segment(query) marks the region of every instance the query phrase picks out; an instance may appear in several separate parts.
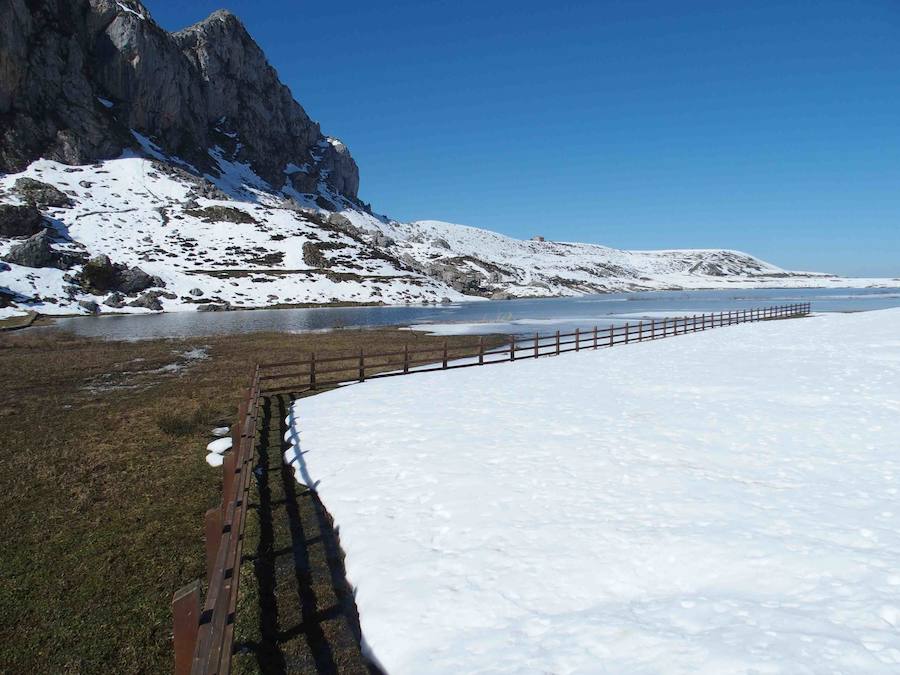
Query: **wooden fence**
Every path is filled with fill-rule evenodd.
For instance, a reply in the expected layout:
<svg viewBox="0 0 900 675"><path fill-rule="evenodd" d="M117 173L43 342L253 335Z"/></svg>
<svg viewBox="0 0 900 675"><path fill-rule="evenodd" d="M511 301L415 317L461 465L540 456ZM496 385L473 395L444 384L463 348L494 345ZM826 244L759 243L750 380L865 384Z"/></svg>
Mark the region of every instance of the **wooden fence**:
<svg viewBox="0 0 900 675"><path fill-rule="evenodd" d="M393 351L367 354L362 350L354 354L312 353L302 359L260 364L260 385L265 394L283 391L300 392L355 381L483 365L558 355L564 353L658 339L735 324L803 316L810 312L809 302L781 306L692 315L680 317L644 320L574 332L527 336L511 335L501 348L489 347L481 337L476 348L448 347L446 340L442 347L428 347L410 348L408 344Z"/></svg>
<svg viewBox="0 0 900 675"><path fill-rule="evenodd" d="M178 590L172 600L175 667L175 675L197 675L226 674L230 672L233 644L233 636L244 528L247 509L247 498L253 466L254 447L260 395L258 365L253 371L250 387L240 405L238 418L232 429L232 449L224 455L222 501L220 505L206 512L205 521L207 590L205 600L201 605L201 580L196 581Z"/></svg>
<svg viewBox="0 0 900 675"><path fill-rule="evenodd" d="M658 339L742 323L797 317L810 314L810 303L638 321L570 333L557 332L551 335L511 336L500 346L490 346L480 337L477 347L448 347L446 340L441 347L403 348L391 352L373 353L310 355L305 359L257 365L253 370L251 383L241 404L237 421L232 428L232 450L224 455L222 503L205 515L207 590L205 600L201 603L202 582L198 580L178 590L172 601L175 663L175 675L226 675L230 673L243 533L247 509L247 498L252 471L257 418L261 396L280 391L300 392L347 382L508 362Z"/></svg>

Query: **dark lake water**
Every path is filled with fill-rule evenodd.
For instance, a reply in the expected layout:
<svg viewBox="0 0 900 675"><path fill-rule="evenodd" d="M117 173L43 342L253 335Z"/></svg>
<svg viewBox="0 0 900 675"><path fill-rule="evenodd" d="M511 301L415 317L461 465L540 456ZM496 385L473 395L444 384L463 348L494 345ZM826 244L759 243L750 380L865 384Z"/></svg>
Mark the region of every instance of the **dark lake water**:
<svg viewBox="0 0 900 675"><path fill-rule="evenodd" d="M645 318L745 309L799 302L811 302L813 312L858 311L900 307L900 288L831 289L788 289L643 292L576 297L470 302L441 306L411 306L252 310L215 313L180 312L165 314L63 318L46 330L63 329L80 335L117 340L204 336L260 331L292 332L384 326L414 326L427 330L429 325L438 332L488 333L497 332L522 334L598 326Z"/></svg>

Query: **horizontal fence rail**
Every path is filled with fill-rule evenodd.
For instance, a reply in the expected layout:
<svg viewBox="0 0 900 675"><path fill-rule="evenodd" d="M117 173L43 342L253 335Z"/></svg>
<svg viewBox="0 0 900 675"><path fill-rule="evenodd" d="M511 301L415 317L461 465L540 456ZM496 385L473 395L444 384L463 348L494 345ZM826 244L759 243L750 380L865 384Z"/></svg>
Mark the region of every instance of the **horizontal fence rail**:
<svg viewBox="0 0 900 675"><path fill-rule="evenodd" d="M487 346L483 336L476 347L449 347L447 341L436 347L402 347L388 352L343 354L309 354L306 358L257 365L253 370L251 383L239 407L238 419L232 427L232 449L224 455L222 500L220 505L206 512L204 524L206 547L206 596L201 602L202 582L198 580L179 589L172 598L175 675L227 675L231 670L240 565L256 435L260 398L274 392L310 390L355 381L517 361L659 339L736 324L805 316L811 312L809 303L788 305L631 322L583 331L527 336L512 335L500 346Z"/></svg>
<svg viewBox="0 0 900 675"><path fill-rule="evenodd" d="M476 347L449 347L446 341L439 347L403 347L390 351L374 353L334 354L310 354L304 358L260 364L260 385L264 393L309 391L324 387L371 379L508 362L659 339L736 324L797 317L810 314L810 303L700 314L679 317L643 320L587 330L577 329L573 332L526 336L512 334L501 348L487 348L483 336Z"/></svg>

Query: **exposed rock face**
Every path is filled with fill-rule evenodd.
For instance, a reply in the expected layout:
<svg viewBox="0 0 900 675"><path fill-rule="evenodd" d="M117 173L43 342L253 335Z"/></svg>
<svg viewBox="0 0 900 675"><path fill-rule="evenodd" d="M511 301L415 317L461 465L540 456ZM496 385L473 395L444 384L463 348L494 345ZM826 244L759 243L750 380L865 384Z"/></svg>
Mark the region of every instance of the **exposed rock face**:
<svg viewBox="0 0 900 675"><path fill-rule="evenodd" d="M152 139L168 152L182 157L213 174L218 168L208 151L214 148L229 159L247 163L277 190L288 180L299 190L314 193L320 184L355 201L359 182L358 168L344 144L324 136L287 89L238 19L227 11L218 11L202 22L172 35L160 28L138 0L2 0L0 10L0 171L17 172L39 156L74 164L117 156L125 146L133 145L130 128Z"/></svg>
<svg viewBox="0 0 900 675"><path fill-rule="evenodd" d="M30 205L42 208L53 207L60 208L72 206L72 202L70 198L56 187L31 178L24 177L16 180L14 190L25 199Z"/></svg>
<svg viewBox="0 0 900 675"><path fill-rule="evenodd" d="M329 260L323 253L319 246L312 242L307 242L303 244L302 252L304 263L310 267L319 268L325 268L330 266Z"/></svg>
<svg viewBox="0 0 900 675"><path fill-rule="evenodd" d="M23 236L30 237L40 232L45 226L40 212L33 206L17 206L5 204L0 204L0 237L19 237Z"/></svg>
<svg viewBox="0 0 900 675"><path fill-rule="evenodd" d="M165 283L157 277L148 274L138 267L128 268L124 265L113 263L108 256L102 255L94 258L85 263L80 273L76 275L75 281L88 292L96 294L104 294L112 291L116 295L123 293L129 295L133 295L152 287L164 287Z"/></svg>
<svg viewBox="0 0 900 675"><path fill-rule="evenodd" d="M67 269L81 261L80 257L73 254L57 251L52 246L53 238L49 231L45 229L30 237L20 244L13 246L3 260L12 263L27 267L37 268L44 267L54 267L60 269Z"/></svg>
<svg viewBox="0 0 900 675"><path fill-rule="evenodd" d="M197 209L185 211L188 214L200 218L208 222L227 222L249 224L256 223L256 220L246 212L236 208L220 206L211 206L204 209Z"/></svg>

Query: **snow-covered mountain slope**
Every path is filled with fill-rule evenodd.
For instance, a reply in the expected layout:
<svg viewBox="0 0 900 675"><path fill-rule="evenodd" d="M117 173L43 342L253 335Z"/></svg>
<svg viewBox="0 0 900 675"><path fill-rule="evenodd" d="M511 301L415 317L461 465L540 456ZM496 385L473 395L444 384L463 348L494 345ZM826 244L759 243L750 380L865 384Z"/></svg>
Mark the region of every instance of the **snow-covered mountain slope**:
<svg viewBox="0 0 900 675"><path fill-rule="evenodd" d="M874 280L849 280L823 275L788 272L743 253L722 250L626 251L588 244L518 240L478 228L433 221L402 223L372 214L320 183L317 193L298 193L287 183L277 190L243 164L231 160L219 147L210 152L221 172L203 177L186 162L167 156L147 139L139 137L143 153L128 151L119 159L72 167L45 159L34 162L22 173L0 176L0 204L40 210L51 235L0 237L0 255L7 261L0 270L0 293L9 313L29 309L47 314L232 308L332 302L435 302L482 298L566 295L631 290L773 286L870 285Z"/></svg>

